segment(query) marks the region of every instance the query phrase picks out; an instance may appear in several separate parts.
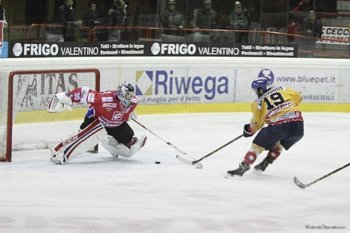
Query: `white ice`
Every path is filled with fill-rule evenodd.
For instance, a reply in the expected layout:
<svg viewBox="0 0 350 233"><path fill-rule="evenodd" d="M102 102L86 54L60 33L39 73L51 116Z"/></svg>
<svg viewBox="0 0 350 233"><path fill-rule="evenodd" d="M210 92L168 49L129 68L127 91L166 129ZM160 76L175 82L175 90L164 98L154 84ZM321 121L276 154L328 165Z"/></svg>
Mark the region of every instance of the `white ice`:
<svg viewBox="0 0 350 233"><path fill-rule="evenodd" d="M136 134L148 134L147 144L140 152L130 159L114 159L102 148L98 154L85 154L79 158L72 159L68 165L55 165L50 162L48 150L14 152L12 163L0 163L0 233L224 233L267 232L271 233L322 232L350 232L350 166L303 190L294 185L293 177L297 176L303 183L308 183L350 162L350 114L342 113L305 113L305 137L288 151L284 151L280 158L262 174L255 174L251 169L243 177L235 179L224 179L226 171L236 168L251 144L252 138L242 138L204 160L202 169L197 169L176 159L176 150L133 122L131 124ZM200 158L241 134L243 124L249 120L250 113L209 113L205 114L139 115L139 121L160 137L196 158ZM259 157L256 164L264 158L265 153ZM158 160L162 164L154 164Z"/></svg>

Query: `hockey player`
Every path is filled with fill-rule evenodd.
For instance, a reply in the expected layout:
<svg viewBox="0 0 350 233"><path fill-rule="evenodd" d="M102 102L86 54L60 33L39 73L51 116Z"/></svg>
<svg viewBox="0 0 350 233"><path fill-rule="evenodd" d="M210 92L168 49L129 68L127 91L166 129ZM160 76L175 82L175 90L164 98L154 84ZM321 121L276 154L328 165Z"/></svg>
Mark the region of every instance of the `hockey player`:
<svg viewBox="0 0 350 233"><path fill-rule="evenodd" d="M127 122L131 118L135 115L133 112L138 104L134 92L134 87L130 84L124 83L119 85L116 91L97 92L87 87L80 87L68 92L57 93L50 102L48 109L49 112L59 112L63 110L70 109L73 103L80 104L88 104L89 108L77 134L60 143L52 149L51 159L54 163L63 164L76 155L86 151L99 142L109 151L112 156L116 157L120 156L129 157L133 155L143 147L146 141L147 137L143 135L139 138L135 137L132 129Z"/></svg>
<svg viewBox="0 0 350 233"><path fill-rule="evenodd" d="M251 86L257 95L258 98L251 104L251 109L253 116L249 124L244 124L243 135L245 137L253 136L258 130L259 132L254 139L251 147L244 157L238 168L227 172L227 177L236 176L242 176L245 172L249 170L251 165L255 162L257 156L265 150L269 150L265 159L253 168L257 171L262 172L279 157L283 148L287 150L302 138L304 134L303 118L301 113L297 107L302 100L300 93L288 88L278 86L276 87L271 87L270 80L266 78L258 78L252 82ZM268 127L263 127L265 123Z"/></svg>

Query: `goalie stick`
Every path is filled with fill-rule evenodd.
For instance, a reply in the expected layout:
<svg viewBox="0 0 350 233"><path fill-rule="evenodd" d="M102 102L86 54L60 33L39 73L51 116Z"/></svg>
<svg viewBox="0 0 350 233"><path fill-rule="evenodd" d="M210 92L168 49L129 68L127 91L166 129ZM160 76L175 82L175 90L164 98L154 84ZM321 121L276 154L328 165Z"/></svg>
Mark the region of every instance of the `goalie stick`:
<svg viewBox="0 0 350 233"><path fill-rule="evenodd" d="M294 183L299 187L302 189L304 189L318 182L335 173L349 166L350 166L350 163L349 163L345 165L325 175L307 184L303 184L297 177L294 177Z"/></svg>
<svg viewBox="0 0 350 233"><path fill-rule="evenodd" d="M240 135L223 145L213 151L202 157L196 160L189 160L186 158L180 155L175 156L181 161L185 163L190 165L194 165L198 163L204 159L210 156L220 150L232 143L234 142L243 136L243 135L244 134Z"/></svg>
<svg viewBox="0 0 350 233"><path fill-rule="evenodd" d="M177 151L185 157L185 156L187 157L186 159L190 161L194 159L185 152L181 150L173 144L165 140L159 136L142 124L138 121L136 119L132 118L133 121L146 130L159 139L164 142L168 145L175 149ZM202 164L201 164L197 162L197 168L202 168ZM180 161L184 162L181 160L180 160Z"/></svg>

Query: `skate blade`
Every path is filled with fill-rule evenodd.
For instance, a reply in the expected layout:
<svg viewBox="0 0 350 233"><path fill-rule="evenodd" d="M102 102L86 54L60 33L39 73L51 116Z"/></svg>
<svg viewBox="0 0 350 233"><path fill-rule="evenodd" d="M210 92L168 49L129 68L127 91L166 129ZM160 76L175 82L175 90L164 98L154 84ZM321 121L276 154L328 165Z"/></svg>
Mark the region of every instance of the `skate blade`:
<svg viewBox="0 0 350 233"><path fill-rule="evenodd" d="M228 173L226 173L224 177L227 179L236 179L242 177L237 175L232 175Z"/></svg>
<svg viewBox="0 0 350 233"><path fill-rule="evenodd" d="M257 169L253 169L253 173L257 175L259 175L263 174L264 171Z"/></svg>

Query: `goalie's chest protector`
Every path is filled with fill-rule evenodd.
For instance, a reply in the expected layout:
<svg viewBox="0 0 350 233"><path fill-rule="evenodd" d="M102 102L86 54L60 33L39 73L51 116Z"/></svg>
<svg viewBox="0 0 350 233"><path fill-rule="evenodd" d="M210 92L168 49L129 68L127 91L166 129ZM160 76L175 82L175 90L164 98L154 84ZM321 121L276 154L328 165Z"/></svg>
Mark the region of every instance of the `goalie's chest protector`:
<svg viewBox="0 0 350 233"><path fill-rule="evenodd" d="M129 116L133 111L136 106L136 99L133 99L131 106L126 108L119 100L116 96L117 93L113 91L98 93L97 91L95 94L94 102L90 102L92 108L94 108L96 116L105 126L110 127L116 127L120 125L129 119Z"/></svg>

